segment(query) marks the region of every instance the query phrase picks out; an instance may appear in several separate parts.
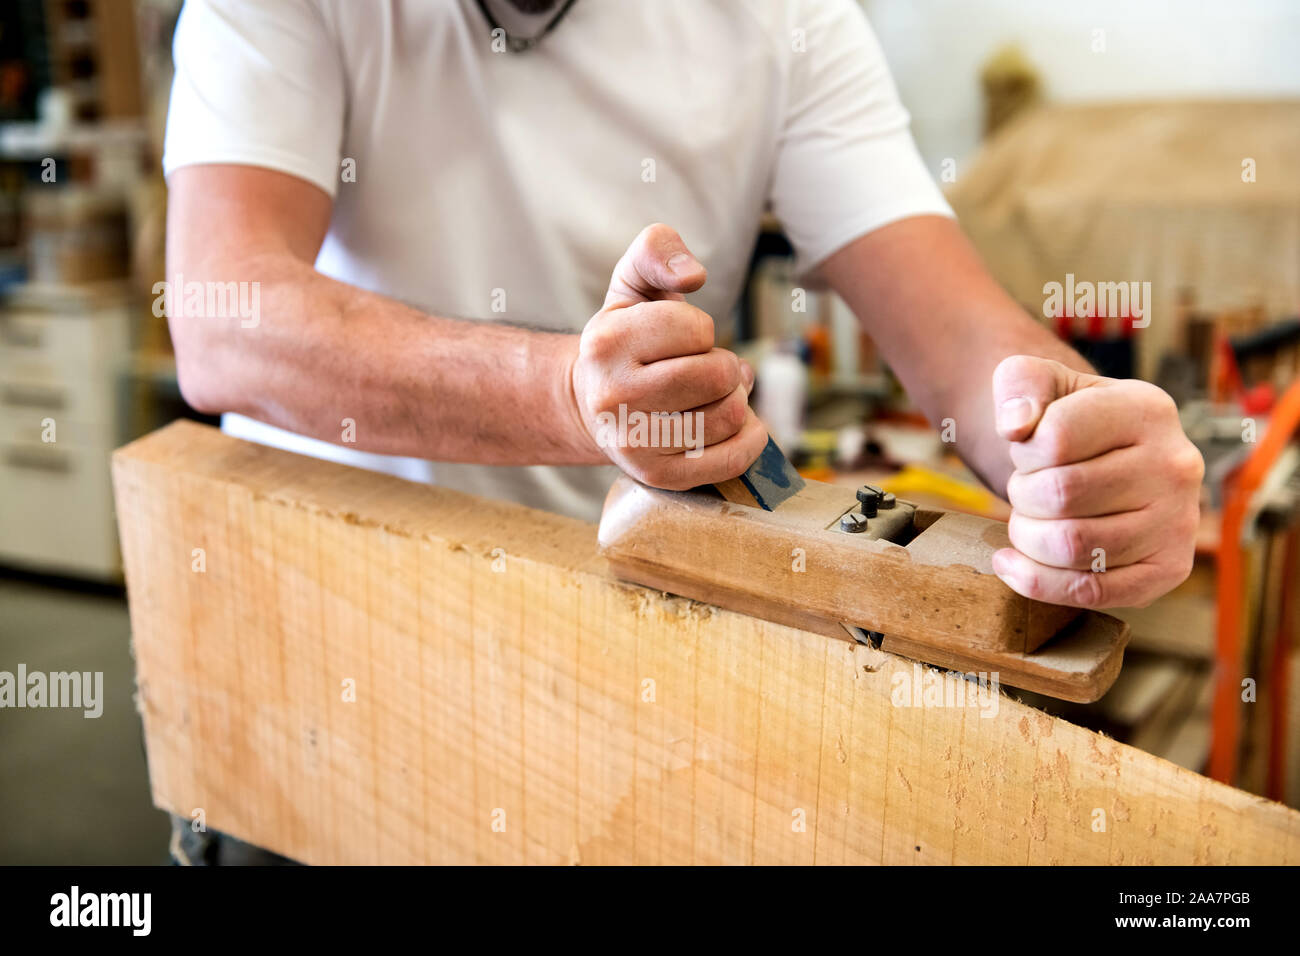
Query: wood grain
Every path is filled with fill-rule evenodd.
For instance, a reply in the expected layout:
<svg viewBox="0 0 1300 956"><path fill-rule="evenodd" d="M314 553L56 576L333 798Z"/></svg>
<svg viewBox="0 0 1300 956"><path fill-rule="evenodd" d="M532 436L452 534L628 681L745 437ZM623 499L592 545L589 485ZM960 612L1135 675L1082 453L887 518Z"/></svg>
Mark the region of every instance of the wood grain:
<svg viewBox="0 0 1300 956"><path fill-rule="evenodd" d="M114 468L152 787L156 804L186 816L201 807L210 826L309 863L1300 863L1300 815L997 695L984 706L914 706L905 685L916 678L951 696L963 682L880 651L617 583L596 556L595 527L577 521L388 478L237 441L202 426L179 422L116 453ZM355 701L344 700L345 681L355 681Z"/></svg>

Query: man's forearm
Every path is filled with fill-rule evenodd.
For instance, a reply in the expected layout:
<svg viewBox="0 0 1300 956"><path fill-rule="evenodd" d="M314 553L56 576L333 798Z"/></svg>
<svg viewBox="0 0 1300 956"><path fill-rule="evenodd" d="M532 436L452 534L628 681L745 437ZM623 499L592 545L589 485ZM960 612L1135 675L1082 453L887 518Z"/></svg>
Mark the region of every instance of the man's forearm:
<svg viewBox="0 0 1300 956"><path fill-rule="evenodd" d="M237 317L173 315L171 322L181 384L190 403L207 412L236 412L289 430L336 443L347 440L360 450L429 459L503 465L604 463L604 459L576 414L570 369L577 353L577 337L427 315L392 299L323 276L311 266L288 256L273 254L204 267L220 275L184 275L187 283L200 278L224 283L236 279L258 282L260 311L255 324Z"/></svg>
<svg viewBox="0 0 1300 956"><path fill-rule="evenodd" d="M1004 496L1012 468L1007 442L996 434L991 381L998 362L1011 355L1028 354L1054 359L1080 371L1092 371L1081 356L1031 317L990 278L976 253L953 220L927 215L890 224L855 241L831 257L821 271L858 316L911 397L936 427L951 419L958 452L992 490Z"/></svg>

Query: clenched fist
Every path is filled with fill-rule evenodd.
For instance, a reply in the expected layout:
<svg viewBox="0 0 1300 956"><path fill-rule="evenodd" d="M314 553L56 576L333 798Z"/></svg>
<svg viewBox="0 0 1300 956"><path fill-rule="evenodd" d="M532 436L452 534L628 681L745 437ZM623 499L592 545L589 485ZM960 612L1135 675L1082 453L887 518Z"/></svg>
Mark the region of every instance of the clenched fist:
<svg viewBox="0 0 1300 956"><path fill-rule="evenodd" d="M1008 530L1014 549L1002 549L993 556L994 571L1010 588L1027 597L1077 607L1145 606L1186 579L1192 566L1199 511L1199 489L1204 467L1200 453L1182 431L1174 401L1163 390L1142 381L1109 379L1072 370L1058 361L1017 355L1001 361L992 379L998 433L1009 442L1014 471L1006 488L1013 509Z"/></svg>
<svg viewBox="0 0 1300 956"><path fill-rule="evenodd" d="M615 267L603 307L586 324L572 370L573 391L582 423L607 457L633 477L655 487L680 490L737 477L759 456L767 441L767 432L747 404L754 372L732 352L714 347L714 323L709 315L684 301L683 294L703 287L707 273L674 230L660 223L644 228Z"/></svg>

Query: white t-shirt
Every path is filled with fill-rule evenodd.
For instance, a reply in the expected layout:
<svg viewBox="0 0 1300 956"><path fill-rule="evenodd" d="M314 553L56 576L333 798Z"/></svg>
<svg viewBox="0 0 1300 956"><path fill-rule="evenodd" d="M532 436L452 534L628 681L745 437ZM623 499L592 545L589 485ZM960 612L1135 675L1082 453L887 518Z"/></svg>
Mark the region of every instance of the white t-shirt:
<svg viewBox="0 0 1300 956"><path fill-rule="evenodd" d="M770 202L806 268L883 223L918 214L952 214L920 160L878 43L854 0L579 0L539 46L525 53L495 52L488 25L474 0L187 0L174 38L175 75L166 132L164 170L204 163L248 164L279 170L315 183L334 199L331 226L315 265L321 272L441 316L509 321L576 333L600 306L614 264L643 226L659 220L675 227L709 271L709 281L689 299L724 325L737 298L765 203ZM612 468L505 467L439 463L361 453L227 414L222 425L231 434L301 452L594 520L614 472ZM530 35L550 16L523 16L504 0L487 0L495 18L514 35Z"/></svg>

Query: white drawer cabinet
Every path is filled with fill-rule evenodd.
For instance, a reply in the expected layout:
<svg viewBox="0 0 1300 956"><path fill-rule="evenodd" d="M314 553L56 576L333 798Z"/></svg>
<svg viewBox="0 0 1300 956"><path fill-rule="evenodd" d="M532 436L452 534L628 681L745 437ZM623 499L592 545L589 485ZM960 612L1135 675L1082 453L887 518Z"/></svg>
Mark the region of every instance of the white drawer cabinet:
<svg viewBox="0 0 1300 956"><path fill-rule="evenodd" d="M0 562L55 573L110 579L120 576L120 567L109 470L109 453L122 439L117 382L129 356L129 306L121 286L55 287L21 287L0 309Z"/></svg>
<svg viewBox="0 0 1300 956"><path fill-rule="evenodd" d="M0 446L0 481L6 502L0 508L0 561L56 573L110 580L118 574L120 565L110 483L108 479L109 446L70 447L62 443L8 442Z"/></svg>

